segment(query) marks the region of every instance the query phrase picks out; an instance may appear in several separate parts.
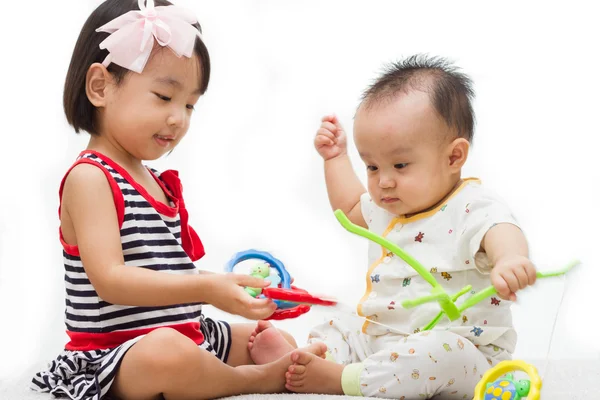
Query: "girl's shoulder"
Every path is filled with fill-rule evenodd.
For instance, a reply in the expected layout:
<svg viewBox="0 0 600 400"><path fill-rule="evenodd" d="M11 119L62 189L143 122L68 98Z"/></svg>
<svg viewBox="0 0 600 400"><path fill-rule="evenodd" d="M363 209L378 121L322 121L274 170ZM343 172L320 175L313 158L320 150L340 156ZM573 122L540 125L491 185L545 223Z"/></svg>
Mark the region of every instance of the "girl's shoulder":
<svg viewBox="0 0 600 400"><path fill-rule="evenodd" d="M83 202L87 203L102 199L112 198L118 214L119 223L122 224L124 217L124 201L122 189L120 188L119 183L122 179L119 174L105 159L100 153L89 151L83 151L77 158L64 175L59 188L59 215L61 215L61 208L65 205L68 207L77 207L79 203Z"/></svg>

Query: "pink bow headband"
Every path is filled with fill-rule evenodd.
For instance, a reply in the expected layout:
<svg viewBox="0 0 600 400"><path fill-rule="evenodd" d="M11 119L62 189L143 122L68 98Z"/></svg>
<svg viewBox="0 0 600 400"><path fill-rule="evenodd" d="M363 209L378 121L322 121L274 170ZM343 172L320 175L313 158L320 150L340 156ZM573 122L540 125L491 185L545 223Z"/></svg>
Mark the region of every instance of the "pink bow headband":
<svg viewBox="0 0 600 400"><path fill-rule="evenodd" d="M162 6L154 7L154 0L148 0L145 6L143 0L138 0L139 11L130 11L114 19L96 30L96 32L106 32L111 34L100 44L100 48L109 50L109 54L102 64L107 67L111 62L135 72L141 73L147 62L152 50L154 41L149 39L153 36L157 42L161 46L168 46L178 57L185 56L190 58L193 53L196 37L201 37L200 33L192 24L197 22L196 17L188 10L174 6Z"/></svg>

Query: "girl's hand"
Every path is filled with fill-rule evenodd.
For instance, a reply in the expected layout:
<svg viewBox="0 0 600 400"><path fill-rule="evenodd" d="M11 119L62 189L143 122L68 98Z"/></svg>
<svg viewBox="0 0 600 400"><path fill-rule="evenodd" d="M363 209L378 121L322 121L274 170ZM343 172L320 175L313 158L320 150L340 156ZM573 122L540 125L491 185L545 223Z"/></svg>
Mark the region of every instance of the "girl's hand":
<svg viewBox="0 0 600 400"><path fill-rule="evenodd" d="M245 291L244 287L264 288L269 286L270 282L266 280L245 275L229 273L230 274L214 274L205 277L210 280L207 286L210 289L206 296L207 302L217 308L226 312L254 320L259 320L267 318L273 314L278 306L269 298L259 299L254 298Z"/></svg>
<svg viewBox="0 0 600 400"><path fill-rule="evenodd" d="M347 140L345 132L336 115L329 115L322 118L322 123L316 134L314 141L315 148L325 161L347 153Z"/></svg>
<svg viewBox="0 0 600 400"><path fill-rule="evenodd" d="M535 283L536 279L536 270L532 262L526 257L517 255L503 257L498 259L491 272L491 281L501 298L505 300L516 301L516 292L526 287Z"/></svg>

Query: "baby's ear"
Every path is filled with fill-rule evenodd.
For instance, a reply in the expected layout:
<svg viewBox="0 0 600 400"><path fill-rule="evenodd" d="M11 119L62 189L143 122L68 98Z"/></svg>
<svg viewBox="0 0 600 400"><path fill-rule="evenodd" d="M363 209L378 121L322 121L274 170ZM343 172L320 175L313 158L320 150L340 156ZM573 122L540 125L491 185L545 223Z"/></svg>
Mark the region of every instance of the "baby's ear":
<svg viewBox="0 0 600 400"><path fill-rule="evenodd" d="M463 166L468 158L468 154L470 146L469 141L463 138L458 138L453 141L449 144L447 153L448 157L449 167L454 170L460 170Z"/></svg>
<svg viewBox="0 0 600 400"><path fill-rule="evenodd" d="M94 63L88 68L85 85L86 93L88 100L96 107L104 107L107 102L106 98L108 85L112 80L112 76L102 64L98 63Z"/></svg>

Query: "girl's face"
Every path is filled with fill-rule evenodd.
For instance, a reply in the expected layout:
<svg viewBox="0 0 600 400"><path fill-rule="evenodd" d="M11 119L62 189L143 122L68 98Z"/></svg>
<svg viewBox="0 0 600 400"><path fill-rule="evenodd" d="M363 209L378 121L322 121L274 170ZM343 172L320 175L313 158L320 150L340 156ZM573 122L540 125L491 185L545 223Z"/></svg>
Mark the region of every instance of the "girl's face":
<svg viewBox="0 0 600 400"><path fill-rule="evenodd" d="M194 106L200 96L200 72L198 56L178 58L170 49L162 48L154 51L141 74L133 72L128 73L119 85L111 84L106 87L106 105L99 110L99 128L100 135L138 160L154 160L173 150L188 130Z"/></svg>

